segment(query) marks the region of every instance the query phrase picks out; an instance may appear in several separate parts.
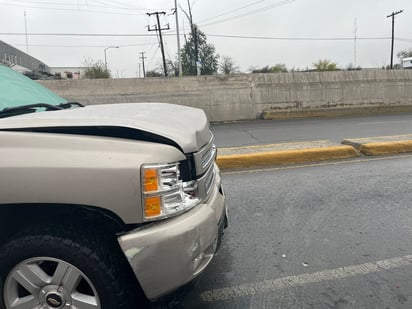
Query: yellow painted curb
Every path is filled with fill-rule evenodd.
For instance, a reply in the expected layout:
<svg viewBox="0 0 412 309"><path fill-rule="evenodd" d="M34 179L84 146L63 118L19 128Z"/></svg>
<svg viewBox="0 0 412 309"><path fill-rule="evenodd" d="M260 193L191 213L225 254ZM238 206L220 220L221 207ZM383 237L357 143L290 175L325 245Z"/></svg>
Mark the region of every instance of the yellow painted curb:
<svg viewBox="0 0 412 309"><path fill-rule="evenodd" d="M408 105L395 105L393 106L381 106L359 107L342 108L340 107L327 107L319 109L311 109L291 110L287 111L266 109L261 114L261 119L266 120L291 119L307 118L318 117L337 117L342 116L381 114L395 113L412 112L412 106Z"/></svg>
<svg viewBox="0 0 412 309"><path fill-rule="evenodd" d="M360 147L360 152L364 154L369 156L382 155L412 152L412 140L405 140L407 141L385 142L379 142L363 144Z"/></svg>
<svg viewBox="0 0 412 309"><path fill-rule="evenodd" d="M218 156L217 161L218 166L222 169L230 169L241 168L256 167L274 165L290 164L337 159L351 158L360 156L360 154L353 146L342 145L344 146L333 146L321 148L313 148L294 150L275 151L246 154L241 154Z"/></svg>

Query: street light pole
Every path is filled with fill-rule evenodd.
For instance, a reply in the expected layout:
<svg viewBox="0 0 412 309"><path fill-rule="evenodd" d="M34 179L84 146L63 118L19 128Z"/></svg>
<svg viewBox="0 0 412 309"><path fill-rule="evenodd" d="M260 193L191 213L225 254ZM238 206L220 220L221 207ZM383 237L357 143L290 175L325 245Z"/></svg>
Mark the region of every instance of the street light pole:
<svg viewBox="0 0 412 309"><path fill-rule="evenodd" d="M180 39L179 26L178 13L177 0L175 0L175 10L176 24L177 40L178 58L178 63L179 77L183 77L182 66L181 52L180 45Z"/></svg>
<svg viewBox="0 0 412 309"><path fill-rule="evenodd" d="M106 72L107 70L107 59L106 50L108 49L115 48L119 48L119 46L111 46L104 48L104 53L105 67Z"/></svg>

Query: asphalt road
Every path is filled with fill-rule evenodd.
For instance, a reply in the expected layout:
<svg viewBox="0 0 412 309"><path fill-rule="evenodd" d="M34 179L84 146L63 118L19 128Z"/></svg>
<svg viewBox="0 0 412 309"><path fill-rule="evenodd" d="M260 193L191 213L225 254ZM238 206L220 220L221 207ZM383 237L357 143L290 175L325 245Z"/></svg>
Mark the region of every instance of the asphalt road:
<svg viewBox="0 0 412 309"><path fill-rule="evenodd" d="M352 138L371 137L391 135L410 134L412 131L412 114L392 114L390 115L356 116L350 117L328 118L316 118L292 120L265 120L243 122L227 123L218 123L212 124L212 130L215 135L215 139L217 147L230 147L292 142L323 140L330 140L339 144L343 139Z"/></svg>
<svg viewBox="0 0 412 309"><path fill-rule="evenodd" d="M162 308L304 308L412 308L412 155L368 158L303 166L293 166L250 171L241 171L224 174L223 178L229 205L230 226L225 234L222 246L212 264L192 288L171 296L164 304Z"/></svg>

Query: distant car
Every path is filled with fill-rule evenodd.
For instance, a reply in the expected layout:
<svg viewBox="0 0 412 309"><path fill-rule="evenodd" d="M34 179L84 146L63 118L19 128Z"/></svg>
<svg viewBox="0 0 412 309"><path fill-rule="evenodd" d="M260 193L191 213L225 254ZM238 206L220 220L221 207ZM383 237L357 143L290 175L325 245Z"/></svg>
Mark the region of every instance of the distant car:
<svg viewBox="0 0 412 309"><path fill-rule="evenodd" d="M227 223L227 210L219 169L215 163L216 149L207 118L202 110L169 104L153 103L84 106L78 103L67 101L35 82L0 64L0 308L78 308L128 309L147 299L154 300L187 283L203 272L214 256Z"/></svg>

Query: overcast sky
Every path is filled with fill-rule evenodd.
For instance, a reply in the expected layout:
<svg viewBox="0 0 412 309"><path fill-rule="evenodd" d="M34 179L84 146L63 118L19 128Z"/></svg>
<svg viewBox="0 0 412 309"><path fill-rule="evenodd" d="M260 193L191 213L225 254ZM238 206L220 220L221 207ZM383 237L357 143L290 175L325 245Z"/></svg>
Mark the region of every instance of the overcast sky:
<svg viewBox="0 0 412 309"><path fill-rule="evenodd" d="M207 36L209 42L214 44L219 55L231 57L243 72L247 72L250 68L281 63L291 68L305 69L320 59L328 59L335 62L342 68L355 63L363 67L380 67L390 63L391 19L386 16L397 10L405 10L395 18L395 64L398 50L412 49L412 0L223 0L191 0L194 21ZM147 24L154 25L155 20L147 18L146 13L161 11L171 14L175 0L134 1L130 0L0 0L0 39L26 52L25 20L24 11L26 13L29 53L50 66L81 66L85 59L104 60L104 47L119 45L119 49L107 49L107 63L115 77L137 77L139 69L139 52L146 52L146 68L151 70L161 66L161 54L157 37L147 30ZM170 24L170 30L165 32L166 58L175 58L177 52L175 15L168 15L161 19L162 25ZM184 43L184 34L188 32L188 22L181 9L178 9L182 44ZM102 34L106 36L71 36L34 35L39 34ZM179 6L187 10L187 0L177 0ZM229 36L273 38L269 39L235 38ZM355 58L355 25L358 39ZM348 38L350 40L316 40ZM107 36L115 33L122 36ZM9 35L16 32L21 35Z"/></svg>

